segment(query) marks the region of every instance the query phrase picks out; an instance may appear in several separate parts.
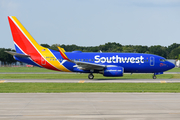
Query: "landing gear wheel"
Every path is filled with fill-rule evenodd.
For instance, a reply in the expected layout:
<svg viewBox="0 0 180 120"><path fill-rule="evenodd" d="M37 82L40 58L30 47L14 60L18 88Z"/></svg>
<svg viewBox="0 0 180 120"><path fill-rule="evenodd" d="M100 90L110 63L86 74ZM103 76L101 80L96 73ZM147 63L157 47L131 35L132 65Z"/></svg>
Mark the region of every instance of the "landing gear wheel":
<svg viewBox="0 0 180 120"><path fill-rule="evenodd" d="M94 77L94 76L91 72L88 76L89 79L93 79Z"/></svg>
<svg viewBox="0 0 180 120"><path fill-rule="evenodd" d="M153 75L153 79L156 79L156 75Z"/></svg>

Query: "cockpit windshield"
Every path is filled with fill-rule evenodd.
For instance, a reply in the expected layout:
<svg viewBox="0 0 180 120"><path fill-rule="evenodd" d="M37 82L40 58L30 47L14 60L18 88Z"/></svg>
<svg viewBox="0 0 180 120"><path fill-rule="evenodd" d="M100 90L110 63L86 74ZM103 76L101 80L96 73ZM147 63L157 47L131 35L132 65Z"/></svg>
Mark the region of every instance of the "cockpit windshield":
<svg viewBox="0 0 180 120"><path fill-rule="evenodd" d="M165 59L160 59L161 63L162 62L168 61Z"/></svg>

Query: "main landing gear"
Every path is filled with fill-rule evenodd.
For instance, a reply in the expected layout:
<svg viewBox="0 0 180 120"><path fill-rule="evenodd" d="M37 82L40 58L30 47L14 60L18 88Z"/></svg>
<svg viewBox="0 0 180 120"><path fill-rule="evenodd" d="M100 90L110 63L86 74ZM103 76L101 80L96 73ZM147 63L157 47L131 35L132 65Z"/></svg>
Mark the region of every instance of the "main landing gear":
<svg viewBox="0 0 180 120"><path fill-rule="evenodd" d="M94 77L94 76L91 72L88 76L89 79L93 79Z"/></svg>

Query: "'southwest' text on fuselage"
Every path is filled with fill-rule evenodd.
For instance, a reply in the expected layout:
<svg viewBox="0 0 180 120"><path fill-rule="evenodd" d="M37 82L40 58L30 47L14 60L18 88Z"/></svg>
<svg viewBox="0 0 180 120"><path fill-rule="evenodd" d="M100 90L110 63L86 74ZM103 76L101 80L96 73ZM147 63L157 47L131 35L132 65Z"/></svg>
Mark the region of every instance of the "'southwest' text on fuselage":
<svg viewBox="0 0 180 120"><path fill-rule="evenodd" d="M103 63L107 63L105 62L110 63L144 63L144 57L143 56L137 57L119 57L118 55L110 57L100 57L100 55L97 55L93 58L95 58L95 63L101 63L99 62Z"/></svg>

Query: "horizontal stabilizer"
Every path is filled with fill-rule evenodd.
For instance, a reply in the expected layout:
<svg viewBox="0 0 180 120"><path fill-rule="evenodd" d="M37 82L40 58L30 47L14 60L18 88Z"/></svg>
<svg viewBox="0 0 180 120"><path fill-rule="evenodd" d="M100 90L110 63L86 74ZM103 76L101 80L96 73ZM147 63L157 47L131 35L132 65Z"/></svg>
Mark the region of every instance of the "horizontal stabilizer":
<svg viewBox="0 0 180 120"><path fill-rule="evenodd" d="M31 57L28 55L26 55L14 52L10 51L5 51L5 52L14 56L23 57Z"/></svg>

